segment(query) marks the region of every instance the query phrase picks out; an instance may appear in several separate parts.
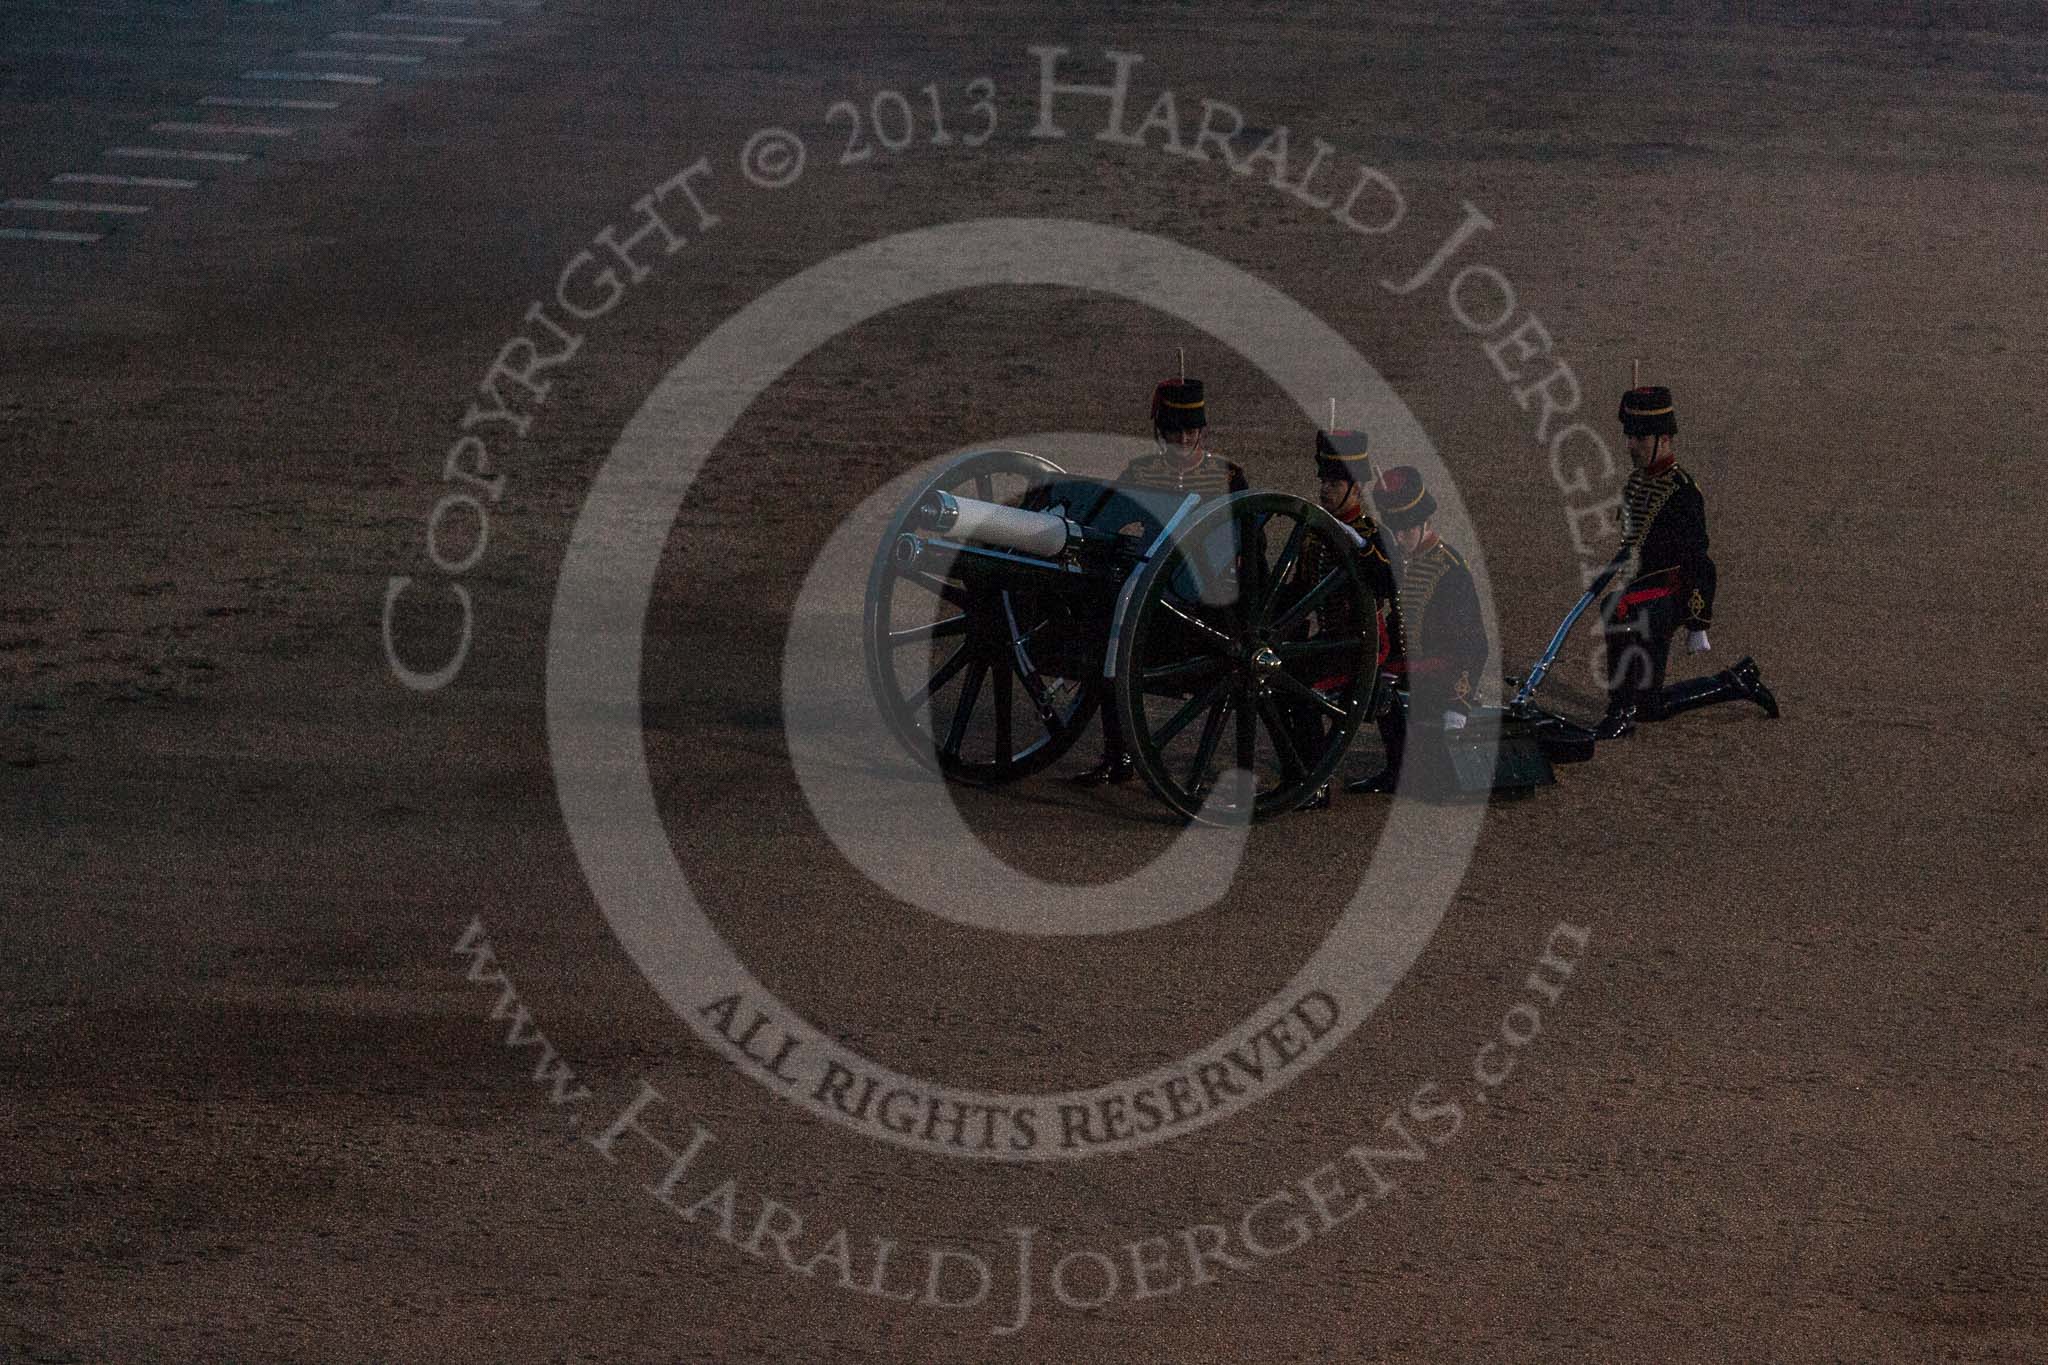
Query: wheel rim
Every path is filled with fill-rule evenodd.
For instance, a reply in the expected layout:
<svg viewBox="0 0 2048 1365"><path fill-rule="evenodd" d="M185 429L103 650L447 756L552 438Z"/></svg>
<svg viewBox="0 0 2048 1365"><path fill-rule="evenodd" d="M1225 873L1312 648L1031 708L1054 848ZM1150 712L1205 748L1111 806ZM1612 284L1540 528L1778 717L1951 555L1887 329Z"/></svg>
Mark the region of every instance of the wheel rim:
<svg viewBox="0 0 2048 1365"><path fill-rule="evenodd" d="M1052 593L969 578L938 556L923 557L913 567L897 563L895 548L918 504L936 491L1017 504L1065 473L1052 462L1023 451L985 451L963 456L917 487L899 509L882 538L869 578L864 635L871 692L892 733L914 759L953 780L986 785L1022 778L1055 762L1081 737L1100 699L1101 639L1095 631L1092 667L1083 668L1085 613L1075 602Z"/></svg>

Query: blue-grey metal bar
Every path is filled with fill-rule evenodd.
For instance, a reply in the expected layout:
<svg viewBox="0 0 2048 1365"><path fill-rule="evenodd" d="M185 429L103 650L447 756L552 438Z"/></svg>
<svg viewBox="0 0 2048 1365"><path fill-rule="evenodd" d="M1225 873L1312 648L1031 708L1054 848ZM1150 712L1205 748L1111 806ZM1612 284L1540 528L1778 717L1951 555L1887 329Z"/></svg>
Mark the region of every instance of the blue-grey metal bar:
<svg viewBox="0 0 2048 1365"><path fill-rule="evenodd" d="M1625 548L1591 583L1557 628L1544 652L1533 666L1510 703L1510 708L1518 708L1529 702L1545 677L1576 623L1627 562L1629 551Z"/></svg>

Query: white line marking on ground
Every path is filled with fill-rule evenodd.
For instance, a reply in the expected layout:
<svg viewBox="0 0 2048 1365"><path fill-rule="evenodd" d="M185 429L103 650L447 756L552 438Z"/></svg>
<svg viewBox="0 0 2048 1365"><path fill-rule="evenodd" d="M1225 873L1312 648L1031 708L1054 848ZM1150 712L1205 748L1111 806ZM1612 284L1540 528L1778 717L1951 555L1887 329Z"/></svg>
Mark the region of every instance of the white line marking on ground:
<svg viewBox="0 0 2048 1365"><path fill-rule="evenodd" d="M197 103L208 106L259 109L272 109L314 111L329 111L341 108L339 101L292 99L246 98L209 95L199 99Z"/></svg>
<svg viewBox="0 0 2048 1365"><path fill-rule="evenodd" d="M11 198L0 202L0 208L31 211L136 214L148 212L151 206L118 203Z"/></svg>
<svg viewBox="0 0 2048 1365"><path fill-rule="evenodd" d="M340 84L375 85L382 83L383 77L359 73L333 72L310 72L262 69L242 73L241 79L261 81L313 82Z"/></svg>
<svg viewBox="0 0 2048 1365"><path fill-rule="evenodd" d="M372 20L475 27L489 27L502 26L504 20L494 17L422 15L394 12L387 12L369 16Z"/></svg>
<svg viewBox="0 0 2048 1365"><path fill-rule="evenodd" d="M424 56L417 54L351 51L334 49L297 51L294 56L308 60L339 60L414 65L422 63L426 60Z"/></svg>
<svg viewBox="0 0 2048 1365"><path fill-rule="evenodd" d="M328 35L329 40L342 42L361 41L395 43L408 43L446 47L458 46L468 41L465 35L398 33L378 33L355 31L338 31Z"/></svg>
<svg viewBox="0 0 2048 1365"><path fill-rule="evenodd" d="M69 231L11 228L0 228L0 239L45 241L75 243L90 243L99 241L104 234Z"/></svg>
<svg viewBox="0 0 2048 1365"><path fill-rule="evenodd" d="M140 17L133 8L125 8L68 4L59 6L27 3L21 3L16 0L0 0L0 9L21 10L51 14L60 13L66 17L114 17L133 19Z"/></svg>
<svg viewBox="0 0 2048 1365"><path fill-rule="evenodd" d="M268 42L223 39L209 41L203 49L175 49L166 44L151 48L114 46L112 41L130 37L116 25L101 25L95 37L108 38L107 29L115 30L112 39L96 45L74 44L15 44L0 48L0 57L53 58L93 63L95 75L104 67L147 68L159 75L178 70L216 70L222 54L240 50L240 57L228 56L225 60L258 60L254 52L274 46ZM0 23L0 41L18 36L6 25ZM134 35L136 41L147 42L148 38Z"/></svg>
<svg viewBox="0 0 2048 1365"><path fill-rule="evenodd" d="M150 131L164 133L181 133L277 137L290 137L294 130L285 126L221 124L198 122L159 122L150 125Z"/></svg>
<svg viewBox="0 0 2048 1365"><path fill-rule="evenodd" d="M103 154L112 157L145 158L197 161L228 164L244 162L250 159L250 154L237 152L198 151L170 148L140 147L116 147L109 149Z"/></svg>
<svg viewBox="0 0 2048 1365"><path fill-rule="evenodd" d="M223 137L291 137L291 130L268 123L152 123L149 130L153 133L209 133Z"/></svg>
<svg viewBox="0 0 2048 1365"><path fill-rule="evenodd" d="M189 190L197 188L201 182L187 178L134 176L103 173L63 173L52 176L52 183L107 185L144 188Z"/></svg>

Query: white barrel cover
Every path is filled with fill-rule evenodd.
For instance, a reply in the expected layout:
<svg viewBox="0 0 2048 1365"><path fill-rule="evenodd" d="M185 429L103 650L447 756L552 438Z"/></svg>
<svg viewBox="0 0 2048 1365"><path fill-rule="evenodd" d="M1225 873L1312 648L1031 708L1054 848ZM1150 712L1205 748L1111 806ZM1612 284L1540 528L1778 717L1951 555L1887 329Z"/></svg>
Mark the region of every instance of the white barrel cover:
<svg viewBox="0 0 2048 1365"><path fill-rule="evenodd" d="M957 517L945 533L953 539L1000 547L1046 557L1055 557L1064 550L1068 539L1067 523L1061 516L956 496Z"/></svg>

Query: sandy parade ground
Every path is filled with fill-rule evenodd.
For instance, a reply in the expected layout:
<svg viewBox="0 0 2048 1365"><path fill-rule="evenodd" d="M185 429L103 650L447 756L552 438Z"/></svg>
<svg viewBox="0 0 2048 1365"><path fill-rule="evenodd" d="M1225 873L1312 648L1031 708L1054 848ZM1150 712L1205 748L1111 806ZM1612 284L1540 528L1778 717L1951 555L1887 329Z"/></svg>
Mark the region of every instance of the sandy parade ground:
<svg viewBox="0 0 2048 1365"><path fill-rule="evenodd" d="M2025 5L630 5L594 0L0 4L0 819L0 1358L31 1360L2028 1360L2048 1356L2048 1086L2039 825L2048 729L2023 690L2048 670L2040 633L2048 27ZM1094 734L1040 776L989 790L936 784L879 731L859 640L868 559L915 470L958 450L1023 446L1100 473L1148 446L1146 401L1182 351L1208 388L1212 439L1259 487L1310 495L1325 400L1444 490L1446 532L1481 568L1498 646L1483 692L1528 664L1607 552L1625 462L1613 409L1633 362L1677 395L1681 459L1704 488L1721 582L1711 653L1677 675L1758 659L1784 715L1725 705L1640 730L1528 798L1483 806L1353 795L1237 833L1183 825L1139 786L1078 789ZM1598 713L1598 635L1578 630L1543 695L1573 716ZM1369 726L1339 776L1378 765Z"/></svg>

